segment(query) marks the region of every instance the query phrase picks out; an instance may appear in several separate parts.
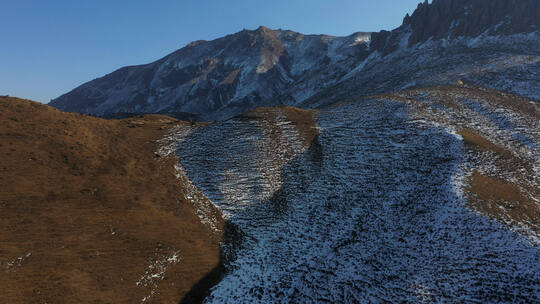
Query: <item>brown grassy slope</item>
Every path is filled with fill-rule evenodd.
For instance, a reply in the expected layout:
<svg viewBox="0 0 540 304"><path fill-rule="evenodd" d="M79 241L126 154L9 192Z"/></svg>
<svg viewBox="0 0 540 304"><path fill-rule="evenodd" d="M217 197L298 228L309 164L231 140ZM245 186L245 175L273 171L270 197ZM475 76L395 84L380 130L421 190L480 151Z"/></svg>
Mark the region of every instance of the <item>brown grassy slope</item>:
<svg viewBox="0 0 540 304"><path fill-rule="evenodd" d="M486 151L493 152L502 162L502 164L499 164L500 169L508 171L516 170L518 168L523 168L531 171L533 170L531 164L513 155L511 151L498 145L497 145L473 130L469 128L463 128L457 133L463 138L464 142L467 146L475 151L479 152Z"/></svg>
<svg viewBox="0 0 540 304"><path fill-rule="evenodd" d="M471 206L477 210L504 221L514 221L514 223L528 223L530 228L537 233L540 233L540 212L537 203L532 199L523 193L523 190L528 191L535 197L540 197L540 189L535 188L528 185L519 185L513 182L503 180L482 174L475 169L469 180L468 190ZM463 138L465 143L469 148L480 151L490 151L502 158L508 161L507 166L515 168L525 168L529 166L518 158L514 157L511 152L497 145L469 129L463 129L459 133Z"/></svg>
<svg viewBox="0 0 540 304"><path fill-rule="evenodd" d="M471 207L503 222L528 228L540 235L540 209L538 203L540 196L540 190L533 182L534 171L533 164L515 143L505 144L504 132L498 134L471 120L467 111L472 111L462 102L466 100L479 101L485 104L489 104L492 109L503 109L514 114L522 124L529 127L532 131L536 126L533 122L540 118L540 107L537 102L512 94L468 84L421 88L405 91L368 97L378 99L387 99L409 103L412 113L440 124L456 128L463 139L464 143L478 162L489 162L490 171L489 175L478 169L482 164L476 163L477 168L473 170L465 188ZM434 109L426 101L435 101L446 106L446 109ZM485 135L491 131L491 140Z"/></svg>
<svg viewBox="0 0 540 304"><path fill-rule="evenodd" d="M178 303L193 286L219 263L219 238L201 224L190 204L183 202L179 197L182 187L173 174L174 158L163 159L155 156L156 142L168 128L178 122L166 117L153 115L134 119L110 121L71 113L64 113L50 107L26 100L0 97L0 228L0 303L138 303L154 289L155 293L146 303ZM136 284L152 264L161 263L166 267L163 277ZM166 260L178 251L181 258L179 264Z"/></svg>
<svg viewBox="0 0 540 304"><path fill-rule="evenodd" d="M309 147L315 139L319 133L318 124L316 120L317 112L313 110L307 110L286 106L281 107L264 107L255 109L242 115L243 117L258 118L256 117L271 119L275 121L278 115L282 115L295 126L296 129L305 146Z"/></svg>
<svg viewBox="0 0 540 304"><path fill-rule="evenodd" d="M470 195L470 200L473 208L496 218L506 221L512 221L515 223L528 223L530 229L537 233L540 233L540 215L537 204L528 197L524 195L517 184L482 174L475 170L470 179L470 184L468 188ZM540 195L539 189L529 189L535 191L535 195Z"/></svg>
<svg viewBox="0 0 540 304"><path fill-rule="evenodd" d="M468 128L466 128L459 131L459 135L463 137L464 142L473 149L483 151L491 151L505 158L514 158L511 152L493 143L487 139L479 135L475 132Z"/></svg>

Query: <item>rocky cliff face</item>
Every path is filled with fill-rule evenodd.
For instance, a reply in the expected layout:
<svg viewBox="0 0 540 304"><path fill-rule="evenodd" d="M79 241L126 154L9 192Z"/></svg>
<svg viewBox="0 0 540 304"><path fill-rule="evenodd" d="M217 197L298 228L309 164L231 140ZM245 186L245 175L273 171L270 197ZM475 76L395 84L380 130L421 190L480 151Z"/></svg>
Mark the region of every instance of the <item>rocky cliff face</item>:
<svg viewBox="0 0 540 304"><path fill-rule="evenodd" d="M372 35L372 51L376 50L385 54L395 51L400 45L413 46L419 43L424 43L430 40L434 41L442 39L473 38L482 35L513 35L523 33L530 33L540 29L540 2L531 0L434 0L431 4L427 1L420 3L412 15L406 14L402 26L392 31L381 31ZM407 37L401 37L403 33L407 33Z"/></svg>
<svg viewBox="0 0 540 304"><path fill-rule="evenodd" d="M434 0L431 5L427 1L423 2L411 16L406 16L402 26L410 26L412 30L409 45L427 41L428 39L455 38L461 36L475 37L487 31L491 35L501 34L506 35L531 32L540 29L540 2L532 0Z"/></svg>

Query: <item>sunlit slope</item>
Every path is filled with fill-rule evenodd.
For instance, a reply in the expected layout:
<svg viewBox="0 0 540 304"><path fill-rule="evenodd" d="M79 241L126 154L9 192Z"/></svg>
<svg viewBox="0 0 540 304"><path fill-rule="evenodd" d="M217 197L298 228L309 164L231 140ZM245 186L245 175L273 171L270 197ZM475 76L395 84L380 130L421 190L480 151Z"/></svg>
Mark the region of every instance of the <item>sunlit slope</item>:
<svg viewBox="0 0 540 304"><path fill-rule="evenodd" d="M209 272L219 265L221 233L212 231L202 224L191 205L184 198L185 185L176 179L173 167L176 158L156 157L157 141L164 135L167 129L181 122L162 116L148 116L125 120L108 121L76 114L69 114L32 101L1 97L0 102L0 241L0 303L125 303L158 302L177 303Z"/></svg>

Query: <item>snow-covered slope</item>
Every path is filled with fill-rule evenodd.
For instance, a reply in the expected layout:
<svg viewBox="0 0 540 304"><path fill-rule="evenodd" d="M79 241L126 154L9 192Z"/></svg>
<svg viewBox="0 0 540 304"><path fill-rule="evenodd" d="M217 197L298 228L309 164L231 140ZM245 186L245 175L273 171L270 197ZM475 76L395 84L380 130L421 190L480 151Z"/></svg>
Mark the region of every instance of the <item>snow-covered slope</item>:
<svg viewBox="0 0 540 304"><path fill-rule="evenodd" d="M311 108L329 104L360 95L364 96L397 91L410 88L418 88L436 85L448 85L461 81L509 92L540 101L540 35L540 31L502 36L485 33L477 37L460 37L452 39L430 40L407 47L407 41L411 34L410 29L404 28L392 34L395 39L401 41L401 46L386 55L383 50L373 52L337 83L302 102L301 106Z"/></svg>
<svg viewBox="0 0 540 304"><path fill-rule="evenodd" d="M467 86L454 86L407 91L336 104L311 113L291 114L291 109L263 109L225 121L199 127L181 126L169 134L166 148L177 148L179 177L186 178L223 212L225 218L238 228L235 240L224 247L230 271L207 298L207 303L359 303L430 302L534 303L540 301L540 265L538 200L540 196L540 110L534 102L482 88ZM487 179L505 187L503 192L481 182ZM509 202L507 188L518 198Z"/></svg>

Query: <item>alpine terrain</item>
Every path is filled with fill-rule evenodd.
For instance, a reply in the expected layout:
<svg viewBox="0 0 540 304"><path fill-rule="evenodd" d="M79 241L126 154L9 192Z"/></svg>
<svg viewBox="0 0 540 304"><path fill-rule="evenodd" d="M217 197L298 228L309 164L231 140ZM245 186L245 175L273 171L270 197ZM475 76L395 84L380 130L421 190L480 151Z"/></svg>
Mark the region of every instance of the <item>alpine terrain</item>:
<svg viewBox="0 0 540 304"><path fill-rule="evenodd" d="M0 135L7 158L0 163L0 219L8 229L0 234L0 268L6 271L0 282L20 291L9 293L9 303L58 300L72 302L84 297L97 303L435 303L540 303L540 2L535 0L436 0L420 3L414 13L405 17L401 26L391 31L359 32L343 38L264 28L243 31L212 41L197 41L153 63L123 68L84 84L52 101L49 105L68 113L22 100L0 99L0 106L7 109ZM42 180L30 174L39 168L55 168L64 172ZM7 182L20 171L28 176L11 185ZM28 146L43 152L38 156L27 151ZM23 211L30 209L38 213L34 218ZM73 136L74 142L57 144ZM109 179L120 186L112 188Z"/></svg>

